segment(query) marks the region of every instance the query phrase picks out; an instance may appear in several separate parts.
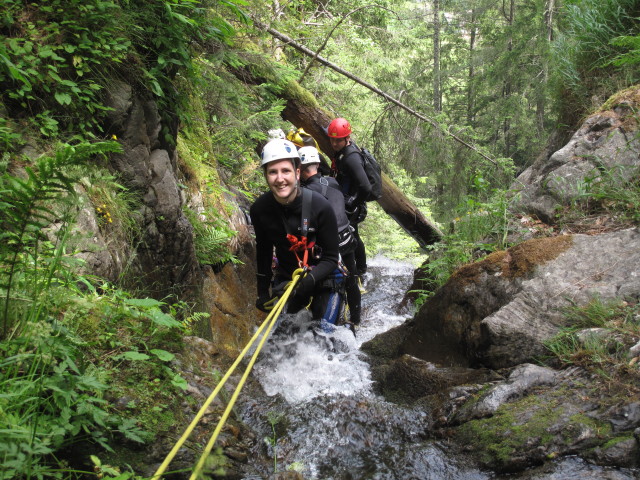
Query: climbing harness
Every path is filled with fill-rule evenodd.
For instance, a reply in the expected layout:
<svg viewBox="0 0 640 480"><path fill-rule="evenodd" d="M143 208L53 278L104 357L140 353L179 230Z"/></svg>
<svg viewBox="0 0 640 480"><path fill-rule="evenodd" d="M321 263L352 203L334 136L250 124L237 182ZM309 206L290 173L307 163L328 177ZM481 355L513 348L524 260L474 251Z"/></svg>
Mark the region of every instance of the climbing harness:
<svg viewBox="0 0 640 480"><path fill-rule="evenodd" d="M160 479L179 450L191 434L198 423L202 418L210 405L241 361L263 331L265 332L250 360L240 381L235 389L223 414L191 476L190 480L199 478L205 463L222 428L227 420L241 390L255 362L289 297L298 282L306 273L305 269L297 269L292 275L292 279L281 298L277 302L272 310L220 381L194 418L183 434L178 440L153 476L152 480Z"/></svg>
<svg viewBox="0 0 640 480"><path fill-rule="evenodd" d="M309 252L316 246L314 241L308 242L308 235L311 211L312 195L311 191L303 188L302 193L301 226L300 237L287 232L286 237L292 246L288 249L294 253L298 261L299 268L304 268L309 266L308 263ZM288 226L283 214L280 211L285 228L285 231L288 231ZM302 259L300 256L300 252L302 252Z"/></svg>

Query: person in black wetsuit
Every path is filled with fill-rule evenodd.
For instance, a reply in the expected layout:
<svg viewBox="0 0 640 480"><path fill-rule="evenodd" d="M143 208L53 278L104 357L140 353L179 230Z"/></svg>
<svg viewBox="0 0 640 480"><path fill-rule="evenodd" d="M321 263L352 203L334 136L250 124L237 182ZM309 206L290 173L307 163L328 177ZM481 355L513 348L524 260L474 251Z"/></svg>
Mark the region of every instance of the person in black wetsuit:
<svg viewBox="0 0 640 480"><path fill-rule="evenodd" d="M250 217L255 231L257 270L257 308L267 312L266 304L276 292L270 292L270 288L284 283L292 279L292 274L306 262L311 270L300 280L290 299L287 308L287 313L294 313L308 305L312 296L311 310L314 320L325 319L329 313L327 307L331 284L335 281L339 255L336 216L328 200L319 193L304 189L306 193L299 186L300 175L299 158L296 147L289 140L273 139L267 143L263 149L261 163L269 191L261 195L250 207ZM301 238L302 228L303 197L307 198L308 216L306 246L314 248L305 248L305 239ZM272 269L274 247L277 266L274 273ZM296 251L291 251L295 244L300 248Z"/></svg>
<svg viewBox="0 0 640 480"><path fill-rule="evenodd" d="M356 273L355 250L357 242L345 210L344 197L340 190L340 186L334 178L322 176L318 169L321 162L318 150L311 146L303 146L298 152L301 162L301 178L303 187L319 192L329 201L336 215L338 230L339 249L343 264L347 267L348 274L345 283L350 315L348 320L355 325L359 325L361 318L361 293L357 282Z"/></svg>
<svg viewBox="0 0 640 480"><path fill-rule="evenodd" d="M358 226L365 218L367 214L366 200L370 193L372 188L363 166L363 159L359 149L351 139L352 128L345 118L335 118L327 128L328 137L335 154L331 168L332 174L340 185L345 198L345 208L351 224L354 228L358 244L355 251L355 256L358 276L364 275L367 270L367 263L365 247L359 235Z"/></svg>

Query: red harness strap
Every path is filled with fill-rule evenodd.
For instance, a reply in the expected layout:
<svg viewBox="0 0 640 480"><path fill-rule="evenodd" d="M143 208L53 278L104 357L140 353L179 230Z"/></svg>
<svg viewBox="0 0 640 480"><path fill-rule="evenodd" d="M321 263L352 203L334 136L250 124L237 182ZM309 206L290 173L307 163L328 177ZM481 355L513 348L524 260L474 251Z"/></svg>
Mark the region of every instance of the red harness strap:
<svg viewBox="0 0 640 480"><path fill-rule="evenodd" d="M315 244L315 242L308 243L307 237L298 237L291 234L287 234L287 238L291 245L289 250L295 253L300 268L308 267L308 260L309 252ZM303 252L303 258L301 259L298 252Z"/></svg>

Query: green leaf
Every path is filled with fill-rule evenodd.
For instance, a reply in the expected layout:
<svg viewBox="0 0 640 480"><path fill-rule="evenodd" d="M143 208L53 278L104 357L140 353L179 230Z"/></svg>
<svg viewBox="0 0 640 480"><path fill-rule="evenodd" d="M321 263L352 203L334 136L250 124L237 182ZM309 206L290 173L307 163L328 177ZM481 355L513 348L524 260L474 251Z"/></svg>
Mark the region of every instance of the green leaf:
<svg viewBox="0 0 640 480"><path fill-rule="evenodd" d="M144 361L149 359L150 357L148 355L135 351L128 351L116 356L115 359L124 359L134 361Z"/></svg>
<svg viewBox="0 0 640 480"><path fill-rule="evenodd" d="M163 303L151 298L145 298L143 299L126 299L124 303L128 305L145 308L160 307Z"/></svg>
<svg viewBox="0 0 640 480"><path fill-rule="evenodd" d="M168 327L170 328L175 327L180 327L181 323L176 320L171 316L160 311L156 309L149 312L148 315L151 320L157 325Z"/></svg>
<svg viewBox="0 0 640 480"><path fill-rule="evenodd" d="M156 96L162 97L163 95L163 91L159 83L154 79L152 80L151 81L151 88L153 92Z"/></svg>
<svg viewBox="0 0 640 480"><path fill-rule="evenodd" d="M171 383L174 386L183 390L184 392L188 388L188 384L186 380L178 374L176 373L174 377L172 378Z"/></svg>
<svg viewBox="0 0 640 480"><path fill-rule="evenodd" d="M165 361L170 361L174 359L175 355L172 353L165 350L159 349L151 349L150 352L151 353L157 356L160 360Z"/></svg>

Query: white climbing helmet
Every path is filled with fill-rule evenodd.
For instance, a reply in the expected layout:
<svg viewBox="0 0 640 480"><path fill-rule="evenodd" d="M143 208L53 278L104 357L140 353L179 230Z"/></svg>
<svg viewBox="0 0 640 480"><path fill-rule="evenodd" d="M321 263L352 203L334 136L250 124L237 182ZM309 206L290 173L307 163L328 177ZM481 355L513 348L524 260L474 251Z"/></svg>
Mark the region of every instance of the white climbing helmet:
<svg viewBox="0 0 640 480"><path fill-rule="evenodd" d="M321 162L318 150L312 146L305 146L298 149L298 154L301 160L301 165L306 165L315 163L319 163Z"/></svg>
<svg viewBox="0 0 640 480"><path fill-rule="evenodd" d="M260 166L263 166L273 161L283 159L290 159L295 160L299 159L297 148L292 142L282 139L272 139L264 146L261 157L261 162Z"/></svg>

